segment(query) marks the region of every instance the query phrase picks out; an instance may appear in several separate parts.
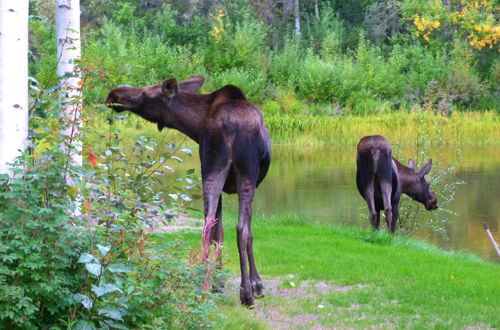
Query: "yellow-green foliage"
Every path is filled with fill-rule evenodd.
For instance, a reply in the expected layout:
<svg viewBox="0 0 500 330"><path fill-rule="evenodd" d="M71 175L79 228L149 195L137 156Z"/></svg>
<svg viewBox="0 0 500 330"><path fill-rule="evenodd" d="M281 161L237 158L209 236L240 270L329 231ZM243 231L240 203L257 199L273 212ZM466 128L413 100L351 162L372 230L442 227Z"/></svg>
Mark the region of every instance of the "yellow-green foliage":
<svg viewBox="0 0 500 330"><path fill-rule="evenodd" d="M500 143L500 115L492 112L454 113L449 117L434 114L430 112L419 111L407 113L395 112L377 115L359 116L279 116L273 115L265 116L265 121L271 133L271 138L274 143L295 144L356 144L362 136L379 134L384 136L391 141L406 144L414 143L419 135L426 134L434 143L455 144L495 144Z"/></svg>

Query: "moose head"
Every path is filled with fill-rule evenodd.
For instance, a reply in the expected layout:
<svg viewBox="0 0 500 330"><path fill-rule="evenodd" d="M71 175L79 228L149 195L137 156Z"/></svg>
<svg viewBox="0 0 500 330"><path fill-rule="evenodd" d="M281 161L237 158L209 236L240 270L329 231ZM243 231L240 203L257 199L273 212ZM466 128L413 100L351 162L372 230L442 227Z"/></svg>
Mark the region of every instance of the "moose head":
<svg viewBox="0 0 500 330"><path fill-rule="evenodd" d="M165 127L172 127L182 129L176 126L176 118L180 117L176 113L185 110L183 106L186 102L185 99L192 100L195 94L204 84L205 78L201 76L195 76L178 83L175 78L169 79L160 84L143 87L121 87L114 89L110 92L105 104L117 112L130 111L153 123L157 123L157 126L160 131ZM192 109L190 107L186 111ZM186 132L187 135L191 135Z"/></svg>
<svg viewBox="0 0 500 330"><path fill-rule="evenodd" d="M420 171L417 171L415 162L411 159L408 160L408 171L401 171L400 175L402 182L402 186L403 192L415 200L423 204L427 210L434 210L438 208L436 196L430 189L430 184L425 177L430 171L432 166L432 158L424 165Z"/></svg>

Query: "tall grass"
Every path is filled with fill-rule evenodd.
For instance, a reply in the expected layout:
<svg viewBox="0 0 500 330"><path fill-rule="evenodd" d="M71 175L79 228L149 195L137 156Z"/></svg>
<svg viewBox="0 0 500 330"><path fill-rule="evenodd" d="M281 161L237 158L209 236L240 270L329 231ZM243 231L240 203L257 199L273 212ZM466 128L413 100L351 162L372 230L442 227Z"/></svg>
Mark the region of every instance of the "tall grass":
<svg viewBox="0 0 500 330"><path fill-rule="evenodd" d="M448 117L434 114L430 112L419 111L410 113L395 112L364 116L327 116L273 115L265 116L265 121L271 133L273 143L314 145L329 144L356 144L362 136L378 134L385 136L392 143L409 144L415 143L417 137L425 131L431 141L440 143L458 145L483 145L500 143L500 115L492 112L454 113Z"/></svg>

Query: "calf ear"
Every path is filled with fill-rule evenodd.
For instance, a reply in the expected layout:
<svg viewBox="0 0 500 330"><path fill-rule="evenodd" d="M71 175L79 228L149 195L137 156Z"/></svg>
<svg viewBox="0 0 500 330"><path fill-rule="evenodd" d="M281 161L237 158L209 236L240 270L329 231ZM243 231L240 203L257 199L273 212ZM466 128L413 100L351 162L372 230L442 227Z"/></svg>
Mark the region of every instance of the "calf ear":
<svg viewBox="0 0 500 330"><path fill-rule="evenodd" d="M423 177L424 176L430 172L432 164L432 159L430 159L428 163L419 171L419 175Z"/></svg>
<svg viewBox="0 0 500 330"><path fill-rule="evenodd" d="M172 78L162 83L162 95L164 99L168 102L178 93L178 87L177 82L175 78Z"/></svg>
<svg viewBox="0 0 500 330"><path fill-rule="evenodd" d="M411 159L409 159L408 162L408 167L415 170L416 169L416 165L414 161Z"/></svg>
<svg viewBox="0 0 500 330"><path fill-rule="evenodd" d="M195 93L203 86L205 79L203 76L193 76L179 83L179 88L181 91L185 91L191 93Z"/></svg>

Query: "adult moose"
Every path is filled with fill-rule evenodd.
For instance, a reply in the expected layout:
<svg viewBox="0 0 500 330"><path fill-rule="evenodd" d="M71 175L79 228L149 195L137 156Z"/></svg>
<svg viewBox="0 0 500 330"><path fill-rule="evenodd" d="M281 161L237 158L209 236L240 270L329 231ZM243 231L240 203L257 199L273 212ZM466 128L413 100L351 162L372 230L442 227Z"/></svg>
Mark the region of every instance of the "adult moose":
<svg viewBox="0 0 500 330"><path fill-rule="evenodd" d="M116 111L120 112L128 110L157 125L160 131L165 127L176 129L185 134L199 144L203 189L205 221L202 234L203 258L207 260L210 243L221 247L223 240L222 211L222 191L230 194L237 193L239 200L239 212L237 228L237 241L240 260L241 276L240 299L242 304L252 306L255 298L263 295L263 286L254 259L251 221L253 200L256 188L266 175L270 164L271 156L270 139L259 108L247 100L240 89L232 85L228 85L210 94L195 94L204 83L205 77L195 76L179 83L174 79L170 79L160 84L144 87L121 87L112 90L109 94L106 104ZM249 264L249 272L247 266L247 259Z"/></svg>
<svg viewBox="0 0 500 330"><path fill-rule="evenodd" d="M430 184L425 178L432 166L432 159L418 172L415 168L415 162L410 158L408 168L392 157L392 149L390 143L383 137L379 135L362 137L357 147L357 164L356 181L358 190L367 203L370 214L369 218L373 227L378 230L380 222L380 211L384 209L388 230L394 234L399 213L398 207L401 193L405 193L413 199L425 205L426 210L437 210L437 201L435 195L429 188Z"/></svg>

